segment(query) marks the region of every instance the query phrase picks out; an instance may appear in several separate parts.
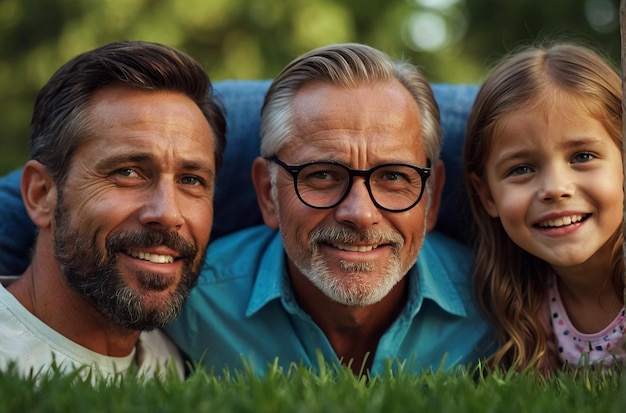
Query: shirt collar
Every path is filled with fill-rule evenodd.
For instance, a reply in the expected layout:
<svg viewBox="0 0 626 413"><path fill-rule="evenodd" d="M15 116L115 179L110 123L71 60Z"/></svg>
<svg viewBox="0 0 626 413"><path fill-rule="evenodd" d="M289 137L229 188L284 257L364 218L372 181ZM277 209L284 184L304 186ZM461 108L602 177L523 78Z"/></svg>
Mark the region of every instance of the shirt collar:
<svg viewBox="0 0 626 413"><path fill-rule="evenodd" d="M467 312L464 301L459 293L457 287L449 275L450 268L445 261L447 255L437 251L435 246L429 241L430 237L426 235L415 266L413 266L407 275L409 278L409 286L410 306L406 309L413 316L418 312L424 299L429 299L433 301L445 311L451 314L463 317L467 316Z"/></svg>
<svg viewBox="0 0 626 413"><path fill-rule="evenodd" d="M258 311L269 302L273 300L281 297L282 287L283 281L287 272L286 266L284 249L279 231L276 231L275 235L262 256L249 303L246 312L246 316L250 316Z"/></svg>

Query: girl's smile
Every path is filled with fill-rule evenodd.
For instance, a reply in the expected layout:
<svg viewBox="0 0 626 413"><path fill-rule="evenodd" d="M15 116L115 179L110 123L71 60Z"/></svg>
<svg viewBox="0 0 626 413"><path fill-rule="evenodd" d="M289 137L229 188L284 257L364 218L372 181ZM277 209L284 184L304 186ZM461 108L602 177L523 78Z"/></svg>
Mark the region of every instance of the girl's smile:
<svg viewBox="0 0 626 413"><path fill-rule="evenodd" d="M512 240L523 249L557 267L575 267L589 263L592 257L608 260L612 251L607 242L622 224L623 178L621 152L603 125L582 105L572 105L572 99L561 95L561 99L547 99L547 103L509 114L500 121L499 133L494 137L485 168L486 184L481 184L480 194L484 207L492 217L498 217Z"/></svg>

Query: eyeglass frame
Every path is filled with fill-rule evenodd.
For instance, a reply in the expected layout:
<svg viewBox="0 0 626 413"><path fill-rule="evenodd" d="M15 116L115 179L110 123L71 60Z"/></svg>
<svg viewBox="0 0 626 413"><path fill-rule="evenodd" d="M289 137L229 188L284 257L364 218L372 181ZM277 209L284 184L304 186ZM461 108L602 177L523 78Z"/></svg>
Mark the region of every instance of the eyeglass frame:
<svg viewBox="0 0 626 413"><path fill-rule="evenodd" d="M427 158L427 168L421 167L415 165L399 163L393 163L381 164L367 170L363 170L353 169L343 164L332 161L313 161L298 165L290 165L279 159L277 155L273 155L264 157L265 160L276 163L288 172L292 177L295 192L302 203L309 207L322 210L334 208L341 204L347 197L351 190L355 176L365 177L365 185L371 200L376 207L387 212L398 213L407 211L413 208L419 203L423 196L428 179L431 175L431 161ZM391 166L399 166L408 167L418 172L422 183L420 193L415 202L408 207L396 210L384 207L377 201L373 195L370 183L371 175L378 169ZM299 174L304 168L316 164L331 164L341 167L347 171L349 180L343 195L333 204L321 207L312 205L306 202L302 197L298 189L297 180Z"/></svg>

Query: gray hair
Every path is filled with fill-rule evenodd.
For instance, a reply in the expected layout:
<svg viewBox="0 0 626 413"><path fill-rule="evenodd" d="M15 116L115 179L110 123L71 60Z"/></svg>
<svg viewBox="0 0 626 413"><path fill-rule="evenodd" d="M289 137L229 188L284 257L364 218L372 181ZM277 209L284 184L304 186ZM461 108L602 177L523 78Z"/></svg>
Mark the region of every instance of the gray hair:
<svg viewBox="0 0 626 413"><path fill-rule="evenodd" d="M428 81L416 67L406 62L392 60L388 55L367 45L348 43L325 46L311 51L295 59L275 78L266 95L262 110L261 137L261 156L269 156L275 154L290 140L294 128L291 104L298 90L310 81L319 81L345 87L356 87L360 85L369 85L397 80L406 88L413 97L419 108L422 119L422 131L427 157L433 162L439 159L442 143L439 109Z"/></svg>

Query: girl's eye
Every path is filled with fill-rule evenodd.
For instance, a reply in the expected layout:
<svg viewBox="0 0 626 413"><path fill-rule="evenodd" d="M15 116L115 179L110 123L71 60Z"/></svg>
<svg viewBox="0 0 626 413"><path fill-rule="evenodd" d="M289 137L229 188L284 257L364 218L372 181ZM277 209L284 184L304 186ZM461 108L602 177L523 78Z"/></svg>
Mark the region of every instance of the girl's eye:
<svg viewBox="0 0 626 413"><path fill-rule="evenodd" d="M573 158L573 162L582 163L588 162L596 157L593 154L589 153L577 153Z"/></svg>
<svg viewBox="0 0 626 413"><path fill-rule="evenodd" d="M532 170L530 167L522 165L523 166L518 166L510 170L509 175L516 176L527 174L532 172Z"/></svg>

